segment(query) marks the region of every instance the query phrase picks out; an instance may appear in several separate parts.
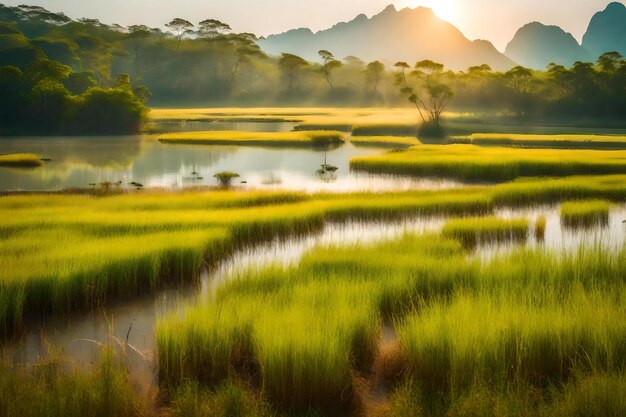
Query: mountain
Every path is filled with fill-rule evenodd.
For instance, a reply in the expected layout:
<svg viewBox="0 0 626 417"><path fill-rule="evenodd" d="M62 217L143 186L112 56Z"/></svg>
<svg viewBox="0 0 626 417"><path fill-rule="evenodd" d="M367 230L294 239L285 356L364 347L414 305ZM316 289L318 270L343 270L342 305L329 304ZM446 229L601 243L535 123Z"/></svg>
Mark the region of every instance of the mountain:
<svg viewBox="0 0 626 417"><path fill-rule="evenodd" d="M597 13L592 18L587 31L583 38L583 46L592 53L594 57L599 57L602 53L616 51L626 57L626 7L623 3L613 2L608 5L605 10Z"/></svg>
<svg viewBox="0 0 626 417"><path fill-rule="evenodd" d="M281 34L271 35L259 41L259 45L267 54L276 55L285 52L296 54L308 60L319 60L318 51L324 49L331 51L338 58L353 55L365 61L380 60L392 65L398 61L405 61L412 64L419 60L430 59L443 63L447 68L458 70L466 69L470 66L486 64L497 70L507 70L516 64L498 51L490 42L481 40L470 41L454 26L438 18L431 9L420 7L414 9L406 8L398 10L391 4L380 13L370 18L363 14L359 15L351 21L337 24L331 28L314 33L309 29L295 29Z"/></svg>
<svg viewBox="0 0 626 417"><path fill-rule="evenodd" d="M538 22L534 22L526 25L519 29L510 43L506 46L505 55L521 65L536 69L545 69L548 64L552 62L566 66L570 66L577 61L587 61L595 59L592 55L579 44L573 36L557 26L547 26Z"/></svg>

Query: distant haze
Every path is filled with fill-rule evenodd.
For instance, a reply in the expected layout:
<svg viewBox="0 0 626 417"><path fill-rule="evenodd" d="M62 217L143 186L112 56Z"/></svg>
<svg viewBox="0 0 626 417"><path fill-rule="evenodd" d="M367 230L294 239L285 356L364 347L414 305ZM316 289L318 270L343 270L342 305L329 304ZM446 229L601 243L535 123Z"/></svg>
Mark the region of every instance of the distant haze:
<svg viewBox="0 0 626 417"><path fill-rule="evenodd" d="M227 22L238 32L253 32L259 35L278 33L294 28L307 27L315 31L327 28L340 21L350 20L362 12L370 16L381 11L390 2L399 8L421 6L431 7L440 17L453 23L470 39L488 39L499 49L503 51L519 27L533 21L539 21L548 25L557 25L569 32L580 42L592 15L607 6L609 0L395 0L317 0L313 1L291 0L93 0L0 0L4 4L15 6L21 4L39 5L56 12L63 12L73 18L87 17L100 19L103 23L117 23L125 25L144 23L154 27L161 27L173 17L182 17L195 22L208 18L215 18Z"/></svg>

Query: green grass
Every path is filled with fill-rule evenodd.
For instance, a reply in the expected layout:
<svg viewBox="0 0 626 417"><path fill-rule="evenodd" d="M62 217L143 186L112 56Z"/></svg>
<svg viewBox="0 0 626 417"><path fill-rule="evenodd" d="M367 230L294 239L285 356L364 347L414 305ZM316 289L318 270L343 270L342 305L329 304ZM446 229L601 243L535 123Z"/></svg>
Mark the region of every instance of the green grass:
<svg viewBox="0 0 626 417"><path fill-rule="evenodd" d="M258 146L322 146L334 144L340 144L344 142L344 134L337 131L321 131L273 132L249 132L225 131L186 132L162 134L157 137L160 142L172 144L192 144L215 145Z"/></svg>
<svg viewBox="0 0 626 417"><path fill-rule="evenodd" d="M545 216L542 216L537 219L535 223L534 230L535 236L537 240L544 240L545 238L546 224L546 220Z"/></svg>
<svg viewBox="0 0 626 417"><path fill-rule="evenodd" d="M419 191L390 193L310 194L287 192L248 192L230 191L124 194L98 197L81 195L15 195L0 198L0 335L7 336L19 330L26 318L90 309L119 298L128 298L169 285L196 281L199 266L217 262L232 252L233 248L296 234L304 234L321 229L326 221L374 220L395 219L411 216L445 216L490 215L496 207L550 203L579 199L606 199L612 201L626 201L626 176L605 176L532 181L445 191Z"/></svg>
<svg viewBox="0 0 626 417"><path fill-rule="evenodd" d="M355 124L352 128L352 134L355 136L401 136L408 137L406 136L417 137L417 124L412 124L379 123L377 124Z"/></svg>
<svg viewBox="0 0 626 417"><path fill-rule="evenodd" d="M611 205L610 201L598 200L589 200L587 201L575 201L563 203L560 210L560 216L562 224L569 227L587 227L599 224L608 224L609 220L609 213Z"/></svg>
<svg viewBox="0 0 626 417"><path fill-rule="evenodd" d="M489 385L503 391L510 386L530 386L539 391L569 384L576 374L592 375L626 371L625 281L622 272L626 252L610 253L596 247L571 255L524 248L485 264L469 258L458 241L434 236L415 237L407 235L399 239L374 245L318 248L305 256L298 266L263 270L239 275L219 289L214 300L207 305L194 307L182 315L166 317L158 325L159 367L162 386L166 393L190 380L211 388L232 380L257 378L261 396L278 410L294 412L316 409L336 416L359 410L362 400L355 375L368 372L377 358L381 322L392 317L398 330L404 376L420 387L426 397L450 404L477 386ZM422 399L425 408L430 400Z"/></svg>
<svg viewBox="0 0 626 417"><path fill-rule="evenodd" d="M85 416L102 417L138 417L148 415L149 407L139 399L133 387L122 359L111 351L107 350L100 354L99 362L94 369L79 369L56 357L29 367L11 367L4 362L0 363L0 415L5 416L36 417L44 416L53 417L81 417Z"/></svg>
<svg viewBox="0 0 626 417"><path fill-rule="evenodd" d="M363 156L352 158L350 162L351 169L375 173L406 175L421 177L433 177L457 179L463 181L478 181L499 182L511 180L521 177L558 177L576 175L593 175L626 173L626 151L571 150L551 150L480 147L471 145L423 145L411 147L407 150L372 156Z"/></svg>
<svg viewBox="0 0 626 417"><path fill-rule="evenodd" d="M6 155L0 155L0 167L27 168L32 168L41 166L42 162L40 158L36 155L32 154L10 154Z"/></svg>
<svg viewBox="0 0 626 417"><path fill-rule="evenodd" d="M457 239L466 245L472 247L480 243L492 243L506 241L525 241L529 233L529 222L523 219L509 220L505 220L492 217L479 217L475 218L454 219L447 222L442 230L442 234L447 237Z"/></svg>
<svg viewBox="0 0 626 417"><path fill-rule="evenodd" d="M626 149L626 136L610 135L544 135L522 134L504 134L476 133L468 136L457 136L451 137L448 141L449 143L483 145L506 146L515 146L531 148L559 148L582 149Z"/></svg>
<svg viewBox="0 0 626 417"><path fill-rule="evenodd" d="M388 147L405 147L417 145L421 144L419 140L415 137L387 136L353 136L350 138L350 142L358 146L365 146Z"/></svg>

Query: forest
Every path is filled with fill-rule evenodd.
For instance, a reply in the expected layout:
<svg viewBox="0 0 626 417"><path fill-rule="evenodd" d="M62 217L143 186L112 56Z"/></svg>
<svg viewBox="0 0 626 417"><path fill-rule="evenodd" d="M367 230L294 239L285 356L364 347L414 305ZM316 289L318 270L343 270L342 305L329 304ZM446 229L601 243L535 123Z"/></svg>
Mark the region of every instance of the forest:
<svg viewBox="0 0 626 417"><path fill-rule="evenodd" d="M211 18L195 23L176 17L165 25L166 30L139 25L127 27L104 24L94 19L72 19L36 6L0 7L0 82L4 99L0 109L2 132L39 131L43 133L122 133L140 130L147 114L147 102L152 106L345 106L378 107L410 105L418 100L439 112L452 111L496 114L500 116L542 120L585 120L618 121L626 115L626 60L617 52L604 53L596 62L577 62L570 68L552 64L542 72L518 66L504 72L496 72L486 65L470 67L465 71L453 72L430 60L411 63L364 62L355 56L335 57L331 51L321 50L319 62L309 62L296 55L267 56L257 45L257 37L250 33L234 33L228 24Z"/></svg>

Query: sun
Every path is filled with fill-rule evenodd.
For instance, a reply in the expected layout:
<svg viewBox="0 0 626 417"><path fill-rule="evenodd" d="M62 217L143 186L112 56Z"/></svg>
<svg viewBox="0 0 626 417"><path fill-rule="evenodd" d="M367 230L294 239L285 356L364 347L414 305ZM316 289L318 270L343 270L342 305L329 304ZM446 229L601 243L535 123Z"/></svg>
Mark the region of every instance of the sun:
<svg viewBox="0 0 626 417"><path fill-rule="evenodd" d="M406 0L406 5L412 8L420 6L431 8L436 15L440 18L447 21L455 20L458 16L458 6L456 0Z"/></svg>

